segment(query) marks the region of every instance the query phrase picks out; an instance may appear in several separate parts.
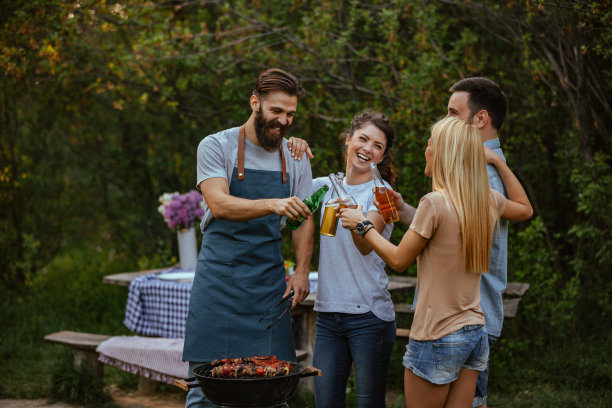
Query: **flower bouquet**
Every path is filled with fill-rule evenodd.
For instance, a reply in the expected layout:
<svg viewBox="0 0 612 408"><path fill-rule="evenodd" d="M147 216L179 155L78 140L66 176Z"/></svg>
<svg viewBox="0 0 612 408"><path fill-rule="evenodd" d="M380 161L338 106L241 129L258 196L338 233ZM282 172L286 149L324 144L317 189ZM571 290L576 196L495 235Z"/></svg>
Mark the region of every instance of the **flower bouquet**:
<svg viewBox="0 0 612 408"><path fill-rule="evenodd" d="M196 220L201 219L204 214L204 204L202 195L198 192L193 190L184 194L179 194L178 192L162 194L158 199L162 204L158 207L158 211L164 216L164 219L169 227L177 232L179 256L181 267L188 270L195 270L197 263L197 245L194 225Z"/></svg>
<svg viewBox="0 0 612 408"><path fill-rule="evenodd" d="M204 204L202 195L194 190L184 194L179 194L178 192L162 194L159 198L161 204L157 210L163 215L168 227L175 230L186 229L193 227L196 220L201 219L204 214Z"/></svg>

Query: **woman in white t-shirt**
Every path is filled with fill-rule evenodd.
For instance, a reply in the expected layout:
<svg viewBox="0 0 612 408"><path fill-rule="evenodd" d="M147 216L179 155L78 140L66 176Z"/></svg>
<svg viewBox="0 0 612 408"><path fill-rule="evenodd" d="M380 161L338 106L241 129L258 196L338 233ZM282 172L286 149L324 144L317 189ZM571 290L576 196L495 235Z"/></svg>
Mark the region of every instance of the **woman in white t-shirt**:
<svg viewBox="0 0 612 408"><path fill-rule="evenodd" d="M489 352L484 317L480 304L479 282L481 273L487 272L492 234L499 216L519 222L532 216L532 208L522 187L503 160L489 149L483 146L479 132L475 126L454 117L448 117L433 125L425 154L426 162L425 175L432 177L432 191L421 199L412 223L397 247L373 231L365 237L368 242L389 266L398 271L404 270L418 257L417 277L419 292L409 343L403 362L405 367L404 384L406 407L471 407L478 375L486 366ZM496 166L506 189L508 198L489 188L486 165L488 161ZM341 220L345 228L352 228L364 219L361 210L341 210Z"/></svg>
<svg viewBox="0 0 612 408"><path fill-rule="evenodd" d="M355 379L359 406L384 407L389 363L396 333L395 318L392 300L387 288L388 280L385 270L385 262L374 252L363 236L359 235L354 231L338 228L334 237L321 235L317 293L314 309L318 312L316 325L313 364L323 372L323 376L315 377L315 405L319 408L336 408L346 406L345 399L348 377L353 363L355 368ZM390 238L393 224L385 225L373 202L374 198L372 190L374 182L368 165L373 162L377 163L382 176L388 183L393 183L395 176L390 152L395 134L390 122L384 115L374 112L365 112L355 116L345 137L346 159L345 177L341 184L365 211L361 216L373 224L367 227L377 230L385 240ZM313 189L317 190L324 184L331 184L328 177L313 179ZM323 201L330 200L333 191L329 191Z"/></svg>

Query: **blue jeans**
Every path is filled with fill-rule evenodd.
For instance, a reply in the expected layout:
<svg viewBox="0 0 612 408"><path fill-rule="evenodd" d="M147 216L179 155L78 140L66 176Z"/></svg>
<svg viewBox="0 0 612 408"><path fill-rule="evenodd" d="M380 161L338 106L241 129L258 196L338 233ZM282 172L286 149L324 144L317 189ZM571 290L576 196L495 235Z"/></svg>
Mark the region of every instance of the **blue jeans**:
<svg viewBox="0 0 612 408"><path fill-rule="evenodd" d="M187 394L185 408L213 408L217 406L209 401L205 396L202 391L200 387L196 387L190 389ZM194 377L193 369L198 366L204 364L199 362L189 362L189 377Z"/></svg>
<svg viewBox="0 0 612 408"><path fill-rule="evenodd" d="M474 408L482 406L486 403L487 395L487 391L489 372L489 366L488 364L486 370L480 372L477 382L476 387L475 395L472 406ZM494 343L498 340L498 336L488 335L488 342L490 350L491 350Z"/></svg>
<svg viewBox="0 0 612 408"><path fill-rule="evenodd" d="M362 314L329 313L319 312L316 325L313 365L322 370L322 376L315 378L315 404L317 408L337 408L346 407L346 388L349 374L353 363L355 367L355 379L359 407L384 407L389 364L395 339L396 329L395 321L388 322L380 319L371 312Z"/></svg>

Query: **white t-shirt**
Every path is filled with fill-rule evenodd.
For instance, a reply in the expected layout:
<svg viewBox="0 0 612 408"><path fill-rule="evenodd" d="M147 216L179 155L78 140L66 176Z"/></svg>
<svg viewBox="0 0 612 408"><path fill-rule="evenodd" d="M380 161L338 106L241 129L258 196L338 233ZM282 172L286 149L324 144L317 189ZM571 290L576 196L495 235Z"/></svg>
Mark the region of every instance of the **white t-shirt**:
<svg viewBox="0 0 612 408"><path fill-rule="evenodd" d="M350 231L342 227L340 219L335 237L320 236L320 251L317 288L317 293L314 310L318 312L333 312L353 314L361 314L371 311L380 319L386 321L394 321L395 315L392 300L387 288L388 284L388 278L385 271L385 262L373 251L366 255L362 255L354 245ZM373 203L374 197L372 191L374 180L358 185L347 185L345 177L342 184L346 190L363 208L364 213L378 210ZM312 186L314 192L324 184L332 186L327 176L313 179ZM389 240L393 227L393 223L385 226L382 236ZM332 194L331 188L323 199L321 209L325 202L329 200Z"/></svg>
<svg viewBox="0 0 612 408"><path fill-rule="evenodd" d="M221 177L226 179L230 185L233 171L237 164L238 142L239 126L207 136L200 142L197 152L197 182L196 187L199 191L200 182L210 178ZM291 158L291 154L287 147L287 140L283 138L283 146L290 186L290 195L303 199L312 194L312 176L309 158L304 154L300 162ZM261 147L254 144L245 137L245 169L276 171L282 171L282 164L279 149L270 152ZM205 213L200 225L202 232L214 217L204 199ZM284 227L287 217L281 217L280 229Z"/></svg>

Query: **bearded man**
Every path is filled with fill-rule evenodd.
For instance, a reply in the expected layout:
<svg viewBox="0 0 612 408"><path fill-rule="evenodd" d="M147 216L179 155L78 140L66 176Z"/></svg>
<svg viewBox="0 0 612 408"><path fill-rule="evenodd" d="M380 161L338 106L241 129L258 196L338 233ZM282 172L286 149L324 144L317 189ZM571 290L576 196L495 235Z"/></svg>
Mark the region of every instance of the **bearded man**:
<svg viewBox="0 0 612 408"><path fill-rule="evenodd" d="M301 160L290 160L291 152L284 137L292 123L299 99L305 92L294 76L280 69L269 69L258 76L250 102L252 113L245 124L207 136L199 144L197 155L197 186L202 192L206 206L201 225L203 238L190 299L182 361L189 361L190 372L198 365L221 358L231 358L255 355L274 355L283 360L296 361L290 314L286 314L269 329L265 329L279 316L274 314L259 321L267 308L294 290L292 309L309 295L309 276L314 234L314 224L309 210L302 200L312 193L312 176L308 156ZM296 264L295 273L286 285L284 263L281 253L281 232L287 217L298 220L301 216L307 220L291 234ZM199 387L189 390L185 407L212 406Z"/></svg>

